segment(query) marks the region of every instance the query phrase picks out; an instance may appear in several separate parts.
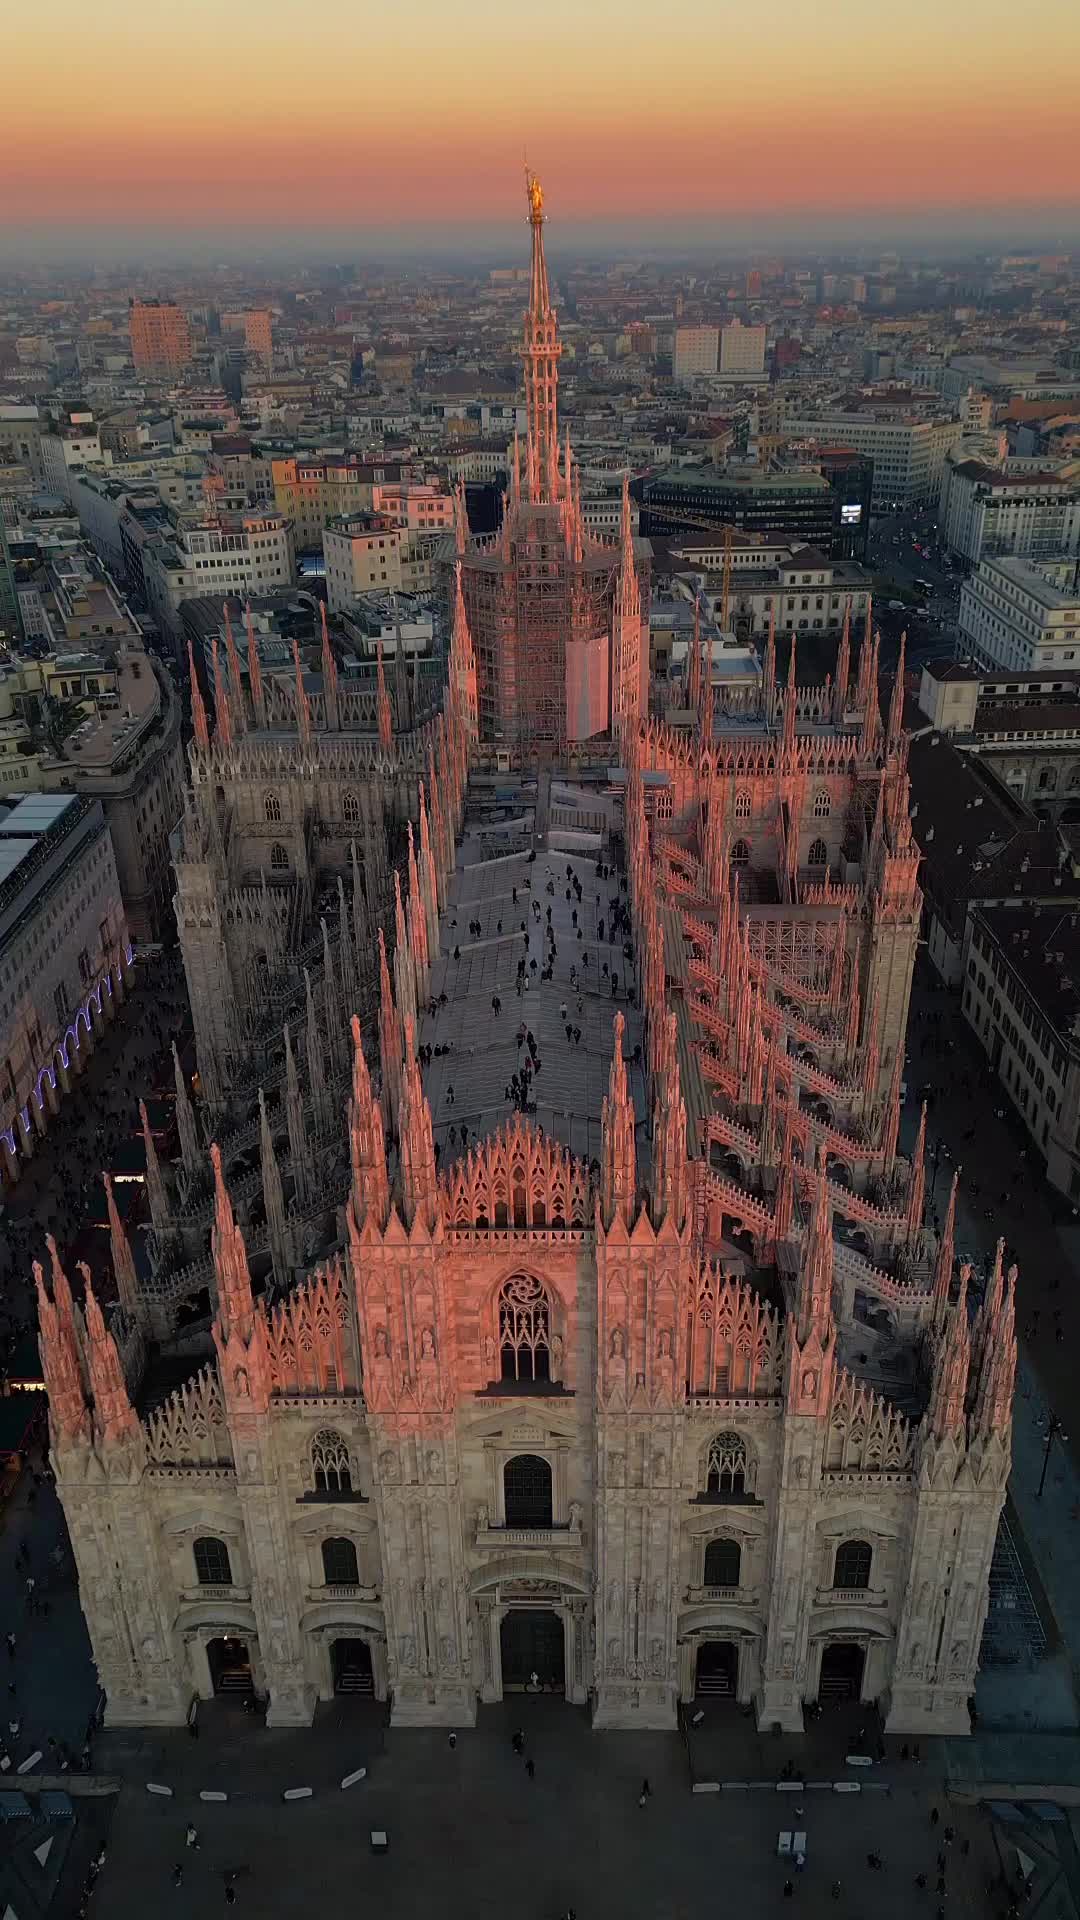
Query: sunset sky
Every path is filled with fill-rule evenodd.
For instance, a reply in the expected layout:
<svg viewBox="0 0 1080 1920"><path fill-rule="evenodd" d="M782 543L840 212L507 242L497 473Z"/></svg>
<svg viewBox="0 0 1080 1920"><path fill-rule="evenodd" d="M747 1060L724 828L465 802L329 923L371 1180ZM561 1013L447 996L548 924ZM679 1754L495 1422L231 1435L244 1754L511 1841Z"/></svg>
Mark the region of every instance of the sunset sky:
<svg viewBox="0 0 1080 1920"><path fill-rule="evenodd" d="M304 8L267 0L193 0L175 8L131 0L48 0L45 9L16 8L5 25L4 69L36 80L6 91L3 227L154 228L161 234L228 227L349 231L427 229L517 220L523 149L543 178L551 212L567 224L789 216L805 209L845 217L969 208L1003 219L1026 208L1071 214L1080 204L1075 78L1080 71L1080 9L1075 0L1038 0L1024 8L994 0L913 0L888 9L860 0L776 0L769 8L689 0L668 11L649 0L551 0L525 7L506 0L415 0L405 7L316 0Z"/></svg>

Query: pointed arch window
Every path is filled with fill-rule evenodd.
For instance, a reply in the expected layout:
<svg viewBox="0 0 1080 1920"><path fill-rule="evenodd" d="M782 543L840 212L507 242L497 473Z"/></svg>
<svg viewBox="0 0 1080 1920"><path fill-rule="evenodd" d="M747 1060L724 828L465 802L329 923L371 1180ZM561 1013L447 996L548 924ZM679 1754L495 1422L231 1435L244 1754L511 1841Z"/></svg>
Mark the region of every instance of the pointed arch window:
<svg viewBox="0 0 1080 1920"><path fill-rule="evenodd" d="M808 855L808 867L825 868L828 864L828 851L824 839L818 838L811 845Z"/></svg>
<svg viewBox="0 0 1080 1920"><path fill-rule="evenodd" d="M270 858L271 869L278 871L288 870L289 860L286 848L278 842L271 847Z"/></svg>
<svg viewBox="0 0 1080 1920"><path fill-rule="evenodd" d="M752 802L749 790L741 789L736 791L734 803L734 817L738 820L750 820L752 811Z"/></svg>
<svg viewBox="0 0 1080 1920"><path fill-rule="evenodd" d="M321 1547L324 1581L327 1586L359 1585L359 1573L356 1547L352 1541L344 1537L331 1537L323 1540Z"/></svg>
<svg viewBox="0 0 1080 1920"><path fill-rule="evenodd" d="M730 863L733 867L748 867L750 859L750 850L747 842L741 838L734 843L731 850Z"/></svg>
<svg viewBox="0 0 1080 1920"><path fill-rule="evenodd" d="M280 797L274 792L269 792L265 795L264 804L264 810L265 818L268 823L280 823L282 816Z"/></svg>
<svg viewBox="0 0 1080 1920"><path fill-rule="evenodd" d="M713 1437L708 1446L705 1465L705 1490L707 1494L722 1496L741 1495L749 1491L749 1466L746 1445L740 1435L732 1431L723 1431Z"/></svg>
<svg viewBox="0 0 1080 1920"><path fill-rule="evenodd" d="M343 813L344 823L348 826L354 826L360 824L361 818L361 809L359 796L355 791L347 790L343 797Z"/></svg>
<svg viewBox="0 0 1080 1920"><path fill-rule="evenodd" d="M815 794L813 805L813 814L816 819L828 819L831 814L831 798L828 790L822 789Z"/></svg>
<svg viewBox="0 0 1080 1920"><path fill-rule="evenodd" d="M352 1464L347 1442L337 1430L323 1429L316 1433L312 1443L311 1458L315 1491L333 1494L353 1492Z"/></svg>
<svg viewBox="0 0 1080 1920"><path fill-rule="evenodd" d="M505 1283L499 1293L498 1312L498 1334L500 1353L500 1376L503 1381L546 1381L550 1379L550 1309L546 1290L534 1276L514 1275Z"/></svg>

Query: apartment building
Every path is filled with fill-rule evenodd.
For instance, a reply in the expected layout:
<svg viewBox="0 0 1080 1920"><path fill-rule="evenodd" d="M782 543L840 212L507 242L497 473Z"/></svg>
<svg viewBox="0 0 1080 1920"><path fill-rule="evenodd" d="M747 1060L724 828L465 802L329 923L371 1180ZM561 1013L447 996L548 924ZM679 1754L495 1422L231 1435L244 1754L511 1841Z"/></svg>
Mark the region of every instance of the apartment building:
<svg viewBox="0 0 1080 1920"><path fill-rule="evenodd" d="M388 515L358 512L333 521L326 527L323 538L329 609L334 612L348 612L357 596L374 591L403 591L402 548L407 542L407 532Z"/></svg>
<svg viewBox="0 0 1080 1920"><path fill-rule="evenodd" d="M736 319L720 331L719 372L722 379L736 380L761 378L764 374L767 330L764 324L747 326Z"/></svg>
<svg viewBox="0 0 1080 1920"><path fill-rule="evenodd" d="M96 469L71 474L71 503L84 535L104 565L131 586L123 537L124 517L134 509L154 510L164 505L184 509L197 508L203 497L205 462L187 455L163 455L160 461L131 461L107 470Z"/></svg>
<svg viewBox="0 0 1080 1920"><path fill-rule="evenodd" d="M772 625L778 633L827 632L840 633L846 613L850 613L853 646L861 633L871 593L871 576L857 566L835 561L810 547L776 549L770 563L741 567L733 560L728 585L727 629L742 640L766 635ZM674 575L675 589L691 599L697 591L714 619L722 616L724 588L722 555L720 565L702 566L696 558L688 573Z"/></svg>
<svg viewBox="0 0 1080 1920"><path fill-rule="evenodd" d="M960 458L961 447L943 465L939 498L939 523L943 546L976 568L984 558L1006 554L1037 558L1080 550L1080 462L1054 472L1037 460L1014 460L995 468L980 460Z"/></svg>
<svg viewBox="0 0 1080 1920"><path fill-rule="evenodd" d="M15 1180L62 1101L77 1088L79 1070L122 995L132 960L111 838L100 803L75 796L33 794L0 811L0 1166L6 1179Z"/></svg>
<svg viewBox="0 0 1080 1920"><path fill-rule="evenodd" d="M963 437L964 427L959 418L924 414L917 410L875 405L868 400L865 405L853 404L811 415L788 416L784 423L785 432L792 438L810 438L842 445L873 460L873 508L883 511L895 502L903 507L937 500L946 453Z"/></svg>
<svg viewBox="0 0 1080 1920"><path fill-rule="evenodd" d="M380 463L364 462L354 457L308 459L296 454L272 459L272 480L276 510L293 521L297 551L321 551L324 530L330 521L360 511L373 511L375 486L400 484L406 475L401 463L394 462Z"/></svg>
<svg viewBox="0 0 1080 1920"><path fill-rule="evenodd" d="M714 326L677 327L674 336L673 359L673 377L678 382L688 381L701 376L716 376L719 352L719 328Z"/></svg>
<svg viewBox="0 0 1080 1920"><path fill-rule="evenodd" d="M256 355L269 365L273 357L272 328L272 315L270 309L246 309L221 314L222 331L242 335L246 351Z"/></svg>
<svg viewBox="0 0 1080 1920"><path fill-rule="evenodd" d="M142 566L148 604L161 625L175 640L180 633L179 608L184 598L235 592L240 598L292 585L295 575L294 525L289 517L271 510L265 511L180 514L174 517L171 537L143 547Z"/></svg>
<svg viewBox="0 0 1080 1920"><path fill-rule="evenodd" d="M1080 1201L1080 979L1080 933L1076 903L1050 901L984 905L972 910L962 997L963 1011L986 1053L989 1065L1030 1133L1051 1184L1073 1202Z"/></svg>
<svg viewBox="0 0 1080 1920"><path fill-rule="evenodd" d="M958 625L962 644L977 663L988 669L1019 673L1042 673L1054 667L1073 668L1080 664L1080 581L1075 560L1069 556L1037 564L1033 559L1007 556L983 560L974 576L965 581L960 594Z"/></svg>
<svg viewBox="0 0 1080 1920"><path fill-rule="evenodd" d="M129 303L129 322L132 358L136 372L162 377L178 374L190 363L192 356L190 327L186 313L175 302L159 299L132 299Z"/></svg>
<svg viewBox="0 0 1080 1920"><path fill-rule="evenodd" d="M74 476L83 468L102 463L102 454L99 435L93 413L85 408L63 414L50 430L41 434L39 440L39 457L42 485L45 491L67 501L71 501Z"/></svg>

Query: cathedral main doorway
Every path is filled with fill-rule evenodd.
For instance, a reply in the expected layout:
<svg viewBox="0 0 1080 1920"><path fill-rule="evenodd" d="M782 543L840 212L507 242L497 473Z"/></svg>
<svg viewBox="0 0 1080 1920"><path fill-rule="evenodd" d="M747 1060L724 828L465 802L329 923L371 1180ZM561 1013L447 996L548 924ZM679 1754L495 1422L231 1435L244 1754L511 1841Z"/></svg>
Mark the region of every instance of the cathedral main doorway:
<svg viewBox="0 0 1080 1920"><path fill-rule="evenodd" d="M565 1637L563 1619L559 1613L549 1608L510 1608L501 1622L500 1637L503 1692L525 1690L534 1672L544 1690L563 1692L565 1687Z"/></svg>
<svg viewBox="0 0 1080 1920"><path fill-rule="evenodd" d="M854 1642L836 1642L826 1646L822 1652L818 1694L819 1701L825 1703L846 1700L857 1700L861 1697L865 1659L865 1650Z"/></svg>
<svg viewBox="0 0 1080 1920"><path fill-rule="evenodd" d="M374 1693L374 1678L370 1648L367 1642L360 1639L340 1638L333 1641L331 1648L331 1661L334 1694L372 1697Z"/></svg>
<svg viewBox="0 0 1080 1920"><path fill-rule="evenodd" d="M207 1644L206 1653L214 1694L218 1696L241 1696L253 1694L254 1688L252 1668L248 1645L245 1641L230 1637L211 1639Z"/></svg>
<svg viewBox="0 0 1080 1920"><path fill-rule="evenodd" d="M707 1641L698 1646L695 1679L695 1697L728 1698L736 1698L738 1674L738 1649L733 1641Z"/></svg>

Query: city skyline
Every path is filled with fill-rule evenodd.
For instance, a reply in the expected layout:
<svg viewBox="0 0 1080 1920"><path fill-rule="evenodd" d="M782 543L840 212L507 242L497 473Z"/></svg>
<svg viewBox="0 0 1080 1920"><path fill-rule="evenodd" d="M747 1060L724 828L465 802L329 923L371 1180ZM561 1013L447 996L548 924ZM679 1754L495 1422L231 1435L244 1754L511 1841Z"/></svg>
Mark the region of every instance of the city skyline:
<svg viewBox="0 0 1080 1920"><path fill-rule="evenodd" d="M980 213L988 230L1014 230L1042 214L1048 235L1075 231L1080 166L1067 107L1029 58L1033 32L1054 49L1057 72L1080 60L1080 22L1062 0L1041 0L1035 12L991 21L969 0L941 15L923 0L905 14L903 41L849 0L835 0L826 33L789 3L770 21L767 66L754 16L719 17L697 0L682 12L665 79L656 62L656 25L640 0L582 15L553 0L539 34L532 15L498 19L486 0L451 18L423 4L405 50L394 18L358 19L335 0L325 0L308 26L310 85L292 37L272 31L274 11L243 0L215 30L219 57L208 70L198 23L204 1L178 17L107 1L92 39L84 43L73 0L60 0L53 16L58 42L80 45L79 112L64 115L43 148L30 95L14 100L7 149L10 195L0 248L76 231L182 240L242 221L248 241L297 229L423 245L426 234L516 227L524 148L541 171L567 238L626 231L707 237L760 221L776 232L809 210L819 231L901 225L916 210L925 229ZM26 17L11 28L12 71L31 63L33 26ZM216 78L243 74L234 98Z"/></svg>

